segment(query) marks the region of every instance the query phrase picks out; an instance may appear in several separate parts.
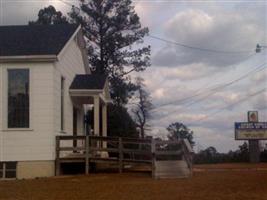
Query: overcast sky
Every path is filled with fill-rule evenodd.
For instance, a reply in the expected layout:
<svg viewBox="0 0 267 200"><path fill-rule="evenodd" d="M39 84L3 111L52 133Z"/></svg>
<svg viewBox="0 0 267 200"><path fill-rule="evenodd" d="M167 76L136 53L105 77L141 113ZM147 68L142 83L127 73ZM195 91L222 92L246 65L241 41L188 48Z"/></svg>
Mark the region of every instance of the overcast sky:
<svg viewBox="0 0 267 200"><path fill-rule="evenodd" d="M172 122L181 121L194 131L197 150L211 146L215 146L219 151L224 152L237 149L240 142L234 141L234 122L247 120L247 110L259 110L260 121L267 121L267 92L256 94L267 86L267 70L261 67L267 66L266 52L255 54L256 44L267 45L267 1L211 1L149 0L134 1L136 11L140 17L143 26L148 26L151 35L190 46L208 49L213 49L220 52L203 51L184 47L147 37L144 43L152 45L152 66L143 73L147 87L153 99L153 103L158 108L153 111L154 118L150 122L153 128L150 134L166 136L166 127ZM36 19L39 9L51 4L64 13L70 11L70 6L58 1L36 0L1 0L1 25L9 25L26 24L30 20ZM229 83L229 86L216 91L211 89ZM64 1L77 5L77 1Z"/></svg>

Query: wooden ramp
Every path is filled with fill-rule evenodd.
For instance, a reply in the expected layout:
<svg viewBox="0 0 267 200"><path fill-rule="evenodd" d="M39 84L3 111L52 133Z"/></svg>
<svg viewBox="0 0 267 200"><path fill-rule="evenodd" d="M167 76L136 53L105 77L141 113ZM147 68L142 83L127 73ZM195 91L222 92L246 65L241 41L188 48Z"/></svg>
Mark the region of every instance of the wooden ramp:
<svg viewBox="0 0 267 200"><path fill-rule="evenodd" d="M175 178L183 178L190 177L192 174L192 157L193 151L190 144L189 144L188 140L181 140L177 141L161 141L156 142L153 146L154 155L153 159L153 171L152 171L154 179Z"/></svg>
<svg viewBox="0 0 267 200"><path fill-rule="evenodd" d="M192 172L192 151L191 146L187 140L165 141L157 141L153 139L123 138L119 137L84 136L56 136L56 175L61 175L61 164L66 163L84 163L85 168L85 172L87 175L91 164L99 164L103 163L112 165L117 167L120 174L126 166L137 165L143 165L145 164L151 166L152 172L152 176L155 178L178 178L191 176Z"/></svg>
<svg viewBox="0 0 267 200"><path fill-rule="evenodd" d="M173 161L156 161L155 164L155 171L154 178L158 179L171 178L175 179L176 178L185 178L191 176L191 173L189 168L188 167L186 162L182 160L177 160Z"/></svg>

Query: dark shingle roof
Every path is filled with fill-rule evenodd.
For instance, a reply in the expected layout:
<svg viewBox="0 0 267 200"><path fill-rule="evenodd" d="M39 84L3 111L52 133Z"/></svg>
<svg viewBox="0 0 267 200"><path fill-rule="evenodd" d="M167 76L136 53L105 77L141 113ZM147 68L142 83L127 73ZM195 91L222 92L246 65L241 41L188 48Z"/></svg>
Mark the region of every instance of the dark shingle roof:
<svg viewBox="0 0 267 200"><path fill-rule="evenodd" d="M83 75L76 75L70 87L70 89L92 89L90 90L97 89L102 89L104 88L107 77L105 75L93 74L87 74Z"/></svg>
<svg viewBox="0 0 267 200"><path fill-rule="evenodd" d="M58 25L43 25L21 26L0 26L0 56L18 56L41 55L58 55L62 49L76 30L78 26L77 25L63 24Z"/></svg>

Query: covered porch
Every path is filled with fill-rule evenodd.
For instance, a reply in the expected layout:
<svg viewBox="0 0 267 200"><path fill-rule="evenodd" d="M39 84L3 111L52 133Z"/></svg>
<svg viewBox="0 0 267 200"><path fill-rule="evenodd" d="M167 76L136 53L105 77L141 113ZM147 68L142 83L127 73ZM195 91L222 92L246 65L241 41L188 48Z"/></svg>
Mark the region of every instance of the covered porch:
<svg viewBox="0 0 267 200"><path fill-rule="evenodd" d="M85 135L103 136L106 137L107 135L107 106L111 101L107 77L103 75L89 74L83 75L76 75L69 89L69 93L72 100L74 106L81 107L87 112L90 109L92 114L93 112L93 116L89 116L92 123L91 125L88 121L89 119L85 120L88 126L82 134ZM74 136L78 134L74 132ZM76 120L74 114L74 121Z"/></svg>
<svg viewBox="0 0 267 200"><path fill-rule="evenodd" d="M108 82L106 76L94 75L77 75L74 79L69 89L69 93L74 106L84 107L91 106L93 113L93 130L83 134L68 136L56 136L56 157L55 161L56 167L56 175L61 175L61 166L65 164L71 164L78 163L83 165L85 174L88 174L90 166L96 166L96 164L106 164L109 168L116 167L120 173L125 169L136 166L145 165L151 169L152 174L155 178L160 177L162 173L165 175L172 173L171 169L174 163L176 167L175 176L178 177L190 176L192 171L192 150L187 140L167 141L158 141L154 139L127 138L125 137L107 137L107 106L111 101L109 93ZM174 146L176 148L162 148L167 146ZM164 173L158 170L163 168L165 169ZM164 166L160 166L163 159Z"/></svg>

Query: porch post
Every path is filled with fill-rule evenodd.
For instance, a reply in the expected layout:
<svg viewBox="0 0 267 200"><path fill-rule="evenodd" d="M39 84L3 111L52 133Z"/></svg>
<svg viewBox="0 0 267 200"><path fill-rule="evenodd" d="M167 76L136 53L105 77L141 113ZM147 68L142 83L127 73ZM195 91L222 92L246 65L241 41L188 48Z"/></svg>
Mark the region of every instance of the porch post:
<svg viewBox="0 0 267 200"><path fill-rule="evenodd" d="M106 137L107 135L107 105L105 104L103 104L102 109L102 136Z"/></svg>
<svg viewBox="0 0 267 200"><path fill-rule="evenodd" d="M107 136L107 105L104 103L102 107L102 136L105 137ZM107 148L107 142L103 142L103 148Z"/></svg>
<svg viewBox="0 0 267 200"><path fill-rule="evenodd" d="M99 96L94 96L94 135L99 136L100 125L99 112L100 103Z"/></svg>

